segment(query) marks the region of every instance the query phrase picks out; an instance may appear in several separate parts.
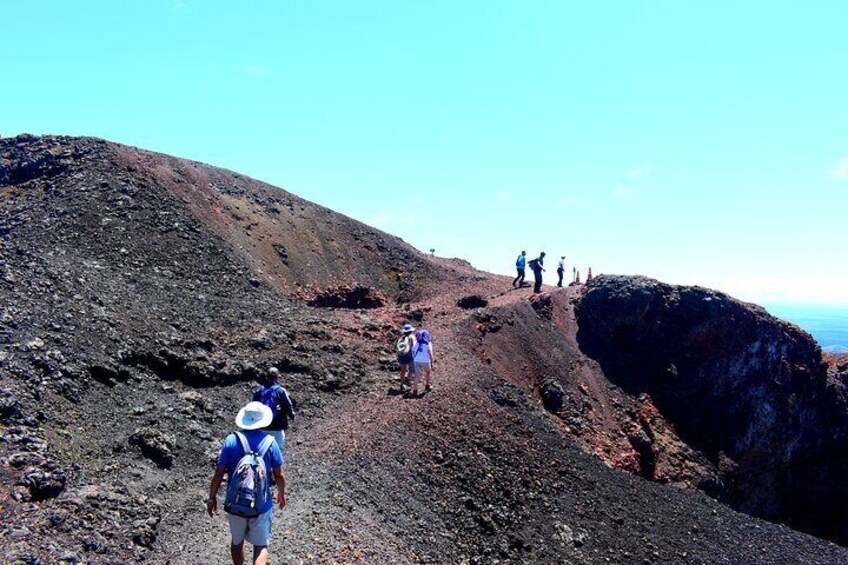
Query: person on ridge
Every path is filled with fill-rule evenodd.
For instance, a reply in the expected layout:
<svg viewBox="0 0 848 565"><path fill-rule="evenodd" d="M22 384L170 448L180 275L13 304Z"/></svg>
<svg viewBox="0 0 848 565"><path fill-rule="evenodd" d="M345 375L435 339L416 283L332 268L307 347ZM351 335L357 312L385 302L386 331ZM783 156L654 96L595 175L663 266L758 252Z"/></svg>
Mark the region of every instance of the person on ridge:
<svg viewBox="0 0 848 565"><path fill-rule="evenodd" d="M529 262L529 265L533 271L534 275L534 293L540 293L542 285L542 273L545 269L543 267L543 261L545 256L545 252L541 252L538 258L534 259Z"/></svg>
<svg viewBox="0 0 848 565"><path fill-rule="evenodd" d="M418 389L418 385L419 375L423 376L425 392L429 392L432 390L431 381L432 364L434 363L434 357L431 333L426 330L419 330L416 335L416 346L414 360L414 373L412 377L412 395L416 396L419 394Z"/></svg>
<svg viewBox="0 0 848 565"><path fill-rule="evenodd" d="M517 276L513 282L513 287L518 288L522 287L525 275L526 255L526 251L522 250L520 254L517 258L516 263Z"/></svg>
<svg viewBox="0 0 848 565"><path fill-rule="evenodd" d="M289 426L289 420L294 420L295 416L294 407L295 403L291 398L286 389L279 384L280 371L275 367L271 367L266 374L260 387L254 391L252 400L260 402L271 409L273 418L271 424L264 430L274 437L281 451L283 451L286 443L285 433Z"/></svg>
<svg viewBox="0 0 848 565"><path fill-rule="evenodd" d="M273 416L269 408L259 402L250 402L238 412L235 422L239 430L227 436L219 453L217 466L210 485L207 511L210 516L217 514L217 494L225 474L227 475L227 485L224 508L228 515L231 537L231 557L234 565L243 565L245 561L244 552L245 540L253 545L253 565L266 565L268 556L267 549L271 531L271 522L274 503L268 473L274 477L277 489L277 502L281 510L286 504L282 452L273 437L261 430L271 423Z"/></svg>
<svg viewBox="0 0 848 565"><path fill-rule="evenodd" d="M402 335L396 343L396 347L397 359L400 367L401 391L410 383L411 376L414 372L414 360L416 344L416 339L413 333L415 329L411 324L405 324L402 329Z"/></svg>
<svg viewBox="0 0 848 565"><path fill-rule="evenodd" d="M557 286L562 288L563 284L563 277L565 269L565 256L561 256L561 258L558 262L557 270L558 280Z"/></svg>

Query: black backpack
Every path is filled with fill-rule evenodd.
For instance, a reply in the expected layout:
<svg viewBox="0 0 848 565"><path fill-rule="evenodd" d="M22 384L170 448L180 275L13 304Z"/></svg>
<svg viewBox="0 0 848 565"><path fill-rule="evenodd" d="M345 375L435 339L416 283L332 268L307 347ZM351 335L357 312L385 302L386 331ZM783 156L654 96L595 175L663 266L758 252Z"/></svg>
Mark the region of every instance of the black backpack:
<svg viewBox="0 0 848 565"><path fill-rule="evenodd" d="M538 259L533 259L528 263L529 267L533 270L535 270L538 268L539 264Z"/></svg>

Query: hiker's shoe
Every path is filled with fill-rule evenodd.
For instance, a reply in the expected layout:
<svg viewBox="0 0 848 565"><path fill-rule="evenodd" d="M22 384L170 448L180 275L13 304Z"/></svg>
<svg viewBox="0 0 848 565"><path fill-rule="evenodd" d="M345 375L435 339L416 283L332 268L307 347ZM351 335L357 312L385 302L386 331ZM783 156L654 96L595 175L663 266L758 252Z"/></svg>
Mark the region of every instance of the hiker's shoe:
<svg viewBox="0 0 848 565"><path fill-rule="evenodd" d="M432 390L431 384L430 386L429 384L425 386L425 392L431 392Z"/></svg>

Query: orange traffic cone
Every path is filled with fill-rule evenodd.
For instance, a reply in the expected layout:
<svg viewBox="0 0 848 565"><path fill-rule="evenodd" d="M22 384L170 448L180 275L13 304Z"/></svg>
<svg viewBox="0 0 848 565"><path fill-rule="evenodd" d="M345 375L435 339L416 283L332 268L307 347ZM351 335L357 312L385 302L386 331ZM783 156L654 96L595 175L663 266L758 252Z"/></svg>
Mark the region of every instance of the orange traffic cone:
<svg viewBox="0 0 848 565"><path fill-rule="evenodd" d="M589 267L587 275L586 280L587 283L592 280L593 276L591 267Z"/></svg>

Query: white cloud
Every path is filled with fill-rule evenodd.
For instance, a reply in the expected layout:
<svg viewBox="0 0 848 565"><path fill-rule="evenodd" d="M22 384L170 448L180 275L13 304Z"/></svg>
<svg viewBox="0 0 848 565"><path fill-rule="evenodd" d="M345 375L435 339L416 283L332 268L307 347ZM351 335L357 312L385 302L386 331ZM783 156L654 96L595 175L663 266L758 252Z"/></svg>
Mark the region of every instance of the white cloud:
<svg viewBox="0 0 848 565"><path fill-rule="evenodd" d="M271 74L271 70L267 67L257 65L247 64L246 65L242 65L241 70L243 73L252 76L262 78L269 76Z"/></svg>
<svg viewBox="0 0 848 565"><path fill-rule="evenodd" d="M501 202L506 203L510 203L513 199L511 194L505 190L501 190L496 193L496 199Z"/></svg>
<svg viewBox="0 0 848 565"><path fill-rule="evenodd" d="M649 163L645 163L635 168L631 169L626 172L625 177L629 180L637 180L649 177L654 173L654 168L653 164Z"/></svg>
<svg viewBox="0 0 848 565"><path fill-rule="evenodd" d="M636 191L633 187L629 186L621 186L613 189L612 193L617 200L624 202L632 200L636 196Z"/></svg>
<svg viewBox="0 0 848 565"><path fill-rule="evenodd" d="M830 176L833 180L842 181L848 180L848 157L842 157L838 161L834 167L830 172Z"/></svg>

